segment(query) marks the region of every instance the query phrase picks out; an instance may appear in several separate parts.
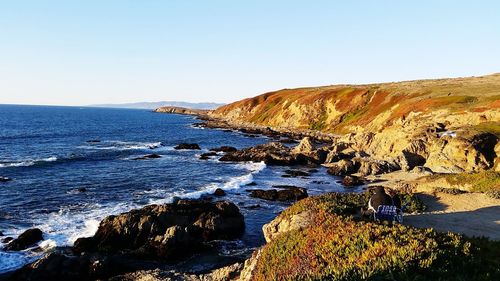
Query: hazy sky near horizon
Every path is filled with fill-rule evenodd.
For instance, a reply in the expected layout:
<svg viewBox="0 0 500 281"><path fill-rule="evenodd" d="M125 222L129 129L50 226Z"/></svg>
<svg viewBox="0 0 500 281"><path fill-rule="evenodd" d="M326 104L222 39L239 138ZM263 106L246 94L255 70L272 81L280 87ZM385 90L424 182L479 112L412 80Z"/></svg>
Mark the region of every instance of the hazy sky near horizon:
<svg viewBox="0 0 500 281"><path fill-rule="evenodd" d="M241 1L221 0L203 1L185 0L157 1L108 0L52 1L0 1L0 103L76 105L171 100L198 102L230 102L276 89L344 83L365 83L443 77L474 76L500 72L500 1L421 0L417 1L323 1L263 0Z"/></svg>

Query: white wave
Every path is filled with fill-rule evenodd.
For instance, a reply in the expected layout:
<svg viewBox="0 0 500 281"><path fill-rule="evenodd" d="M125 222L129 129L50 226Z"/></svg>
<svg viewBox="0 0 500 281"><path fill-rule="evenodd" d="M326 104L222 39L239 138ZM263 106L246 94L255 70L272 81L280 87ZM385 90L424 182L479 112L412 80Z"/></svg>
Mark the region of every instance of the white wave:
<svg viewBox="0 0 500 281"><path fill-rule="evenodd" d="M253 176L261 171L266 168L266 164L263 162L259 162L255 163L251 162L239 164L235 165L240 168L248 170L250 173L240 176L230 178L229 180L223 183L212 183L205 186L196 191L187 192L174 192L170 197L162 199L156 200L150 200L150 204L162 204L171 203L175 197L179 198L188 199L196 199L201 197L202 195L211 194L217 189L219 188L226 191L231 190L235 190L240 188L252 182L253 180Z"/></svg>
<svg viewBox="0 0 500 281"><path fill-rule="evenodd" d="M0 168L13 167L25 167L34 165L38 163L47 162L53 162L58 160L58 158L54 156L50 156L52 157L37 159L29 159L13 161L4 161L0 162Z"/></svg>
<svg viewBox="0 0 500 281"><path fill-rule="evenodd" d="M95 234L101 220L110 215L114 215L126 212L143 206L128 202L122 202L105 205L97 204L87 205L82 212L76 213L67 208L62 209L58 212L49 214L48 217L43 217L39 223L35 222L36 227L40 228L44 234L44 240L38 244L43 250L48 250L57 246L71 246L79 237L89 237ZM182 191L171 193L169 197L158 200L150 200L149 204L160 204L171 203L175 197L190 199L196 199L205 194L211 194L218 188L225 190L235 190L240 188L253 181L253 176L261 171L267 166L262 162L260 163L244 163L235 165L239 168L247 170L249 173L240 176L229 178L229 180L223 183L212 183L203 187L199 190L190 192ZM35 260L44 253L27 251L17 252L4 252L0 251L0 273L9 271L18 268ZM13 236L19 235L24 230L18 229L11 229L4 232ZM165 195L165 191L160 192L152 190L147 193L158 192Z"/></svg>
<svg viewBox="0 0 500 281"><path fill-rule="evenodd" d="M92 145L90 144L77 147L79 148L97 150L137 150L154 149L158 149L164 145L160 142L134 142L114 141L106 141L102 142L96 143Z"/></svg>

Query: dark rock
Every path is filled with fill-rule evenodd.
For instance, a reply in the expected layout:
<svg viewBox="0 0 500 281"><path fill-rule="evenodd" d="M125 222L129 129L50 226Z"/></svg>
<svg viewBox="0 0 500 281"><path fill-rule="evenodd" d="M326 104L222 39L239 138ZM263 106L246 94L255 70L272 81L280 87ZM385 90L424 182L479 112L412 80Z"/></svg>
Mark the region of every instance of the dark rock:
<svg viewBox="0 0 500 281"><path fill-rule="evenodd" d="M211 202L204 200L189 200L179 199L175 203L163 205L152 205L115 216L109 216L102 221L95 235L90 238L81 238L76 241L73 250L78 253L96 251L110 253L122 252L171 260L175 259L179 250L185 249L185 242L189 241L189 245L194 248L204 242L223 239L233 239L239 237L244 232L244 219L237 206L227 201Z"/></svg>
<svg viewBox="0 0 500 281"><path fill-rule="evenodd" d="M11 178L0 176L0 182L7 182L13 180Z"/></svg>
<svg viewBox="0 0 500 281"><path fill-rule="evenodd" d="M299 160L293 155L291 155L291 150L287 147L280 143L271 142L266 144L260 145L253 147L247 148L233 152L229 152L219 159L221 161L231 161L238 162L247 161L260 162L262 161L270 165L290 165L303 163L304 161Z"/></svg>
<svg viewBox="0 0 500 281"><path fill-rule="evenodd" d="M329 184L331 183L327 181L315 180L310 183L317 184Z"/></svg>
<svg viewBox="0 0 500 281"><path fill-rule="evenodd" d="M358 177L354 176L348 176L350 175L343 177L342 183L344 186L349 187L360 185L361 185L365 182Z"/></svg>
<svg viewBox="0 0 500 281"><path fill-rule="evenodd" d="M10 242L15 239L12 237L6 237L2 239L2 243L3 243L5 244Z"/></svg>
<svg viewBox="0 0 500 281"><path fill-rule="evenodd" d="M296 140L291 138L283 138L285 139L280 139L279 142L287 144L299 143L300 142Z"/></svg>
<svg viewBox="0 0 500 281"><path fill-rule="evenodd" d="M223 190L219 188L217 188L214 193L213 195L218 196L225 196L226 194L227 193Z"/></svg>
<svg viewBox="0 0 500 281"><path fill-rule="evenodd" d="M310 176L310 174L306 172L298 170L284 170L285 174L291 177L305 177Z"/></svg>
<svg viewBox="0 0 500 281"><path fill-rule="evenodd" d="M251 182L247 184L245 185L247 186L255 186L258 184L255 182Z"/></svg>
<svg viewBox="0 0 500 281"><path fill-rule="evenodd" d="M220 146L222 147L214 148L210 149L210 151L219 152L226 152L224 153L230 152L234 152L238 150L234 147L228 146Z"/></svg>
<svg viewBox="0 0 500 281"><path fill-rule="evenodd" d="M149 155L145 155L141 157L134 158L131 160L143 160L156 159L161 158L161 156L157 154L147 154Z"/></svg>
<svg viewBox="0 0 500 281"><path fill-rule="evenodd" d="M78 192L82 193L87 191L88 190L84 187L81 187L77 189L78 191Z"/></svg>
<svg viewBox="0 0 500 281"><path fill-rule="evenodd" d="M215 152L207 152L209 153L204 153L200 155L199 159L203 160L207 160L211 158L210 157L216 156L218 154Z"/></svg>
<svg viewBox="0 0 500 281"><path fill-rule="evenodd" d="M201 149L199 145L195 143L182 143L174 147L174 149L179 150L199 150Z"/></svg>
<svg viewBox="0 0 500 281"><path fill-rule="evenodd" d="M85 142L90 143L100 143L101 141L96 139L94 140L88 140Z"/></svg>
<svg viewBox="0 0 500 281"><path fill-rule="evenodd" d="M32 228L34 229L29 229L22 233L18 238L13 240L6 246L5 245L5 250L12 251L18 251L23 250L29 247L42 240L43 240L43 234L41 230L37 228Z"/></svg>
<svg viewBox="0 0 500 281"><path fill-rule="evenodd" d="M296 201L307 197L307 191L303 188L293 187L289 187L282 190L271 189L269 190L261 190L259 189L255 190L251 190L250 196L256 198L273 201Z"/></svg>
<svg viewBox="0 0 500 281"><path fill-rule="evenodd" d="M7 280L28 280L35 281L58 280L84 281L97 280L106 280L111 277L121 274L139 269L140 265L120 256L78 255L80 256L67 255L57 251L48 254L39 260L22 268L15 271Z"/></svg>
<svg viewBox="0 0 500 281"><path fill-rule="evenodd" d="M317 169L309 169L308 172L311 173L316 173L320 171Z"/></svg>
<svg viewBox="0 0 500 281"><path fill-rule="evenodd" d="M0 236L4 236L3 232L0 231Z"/></svg>

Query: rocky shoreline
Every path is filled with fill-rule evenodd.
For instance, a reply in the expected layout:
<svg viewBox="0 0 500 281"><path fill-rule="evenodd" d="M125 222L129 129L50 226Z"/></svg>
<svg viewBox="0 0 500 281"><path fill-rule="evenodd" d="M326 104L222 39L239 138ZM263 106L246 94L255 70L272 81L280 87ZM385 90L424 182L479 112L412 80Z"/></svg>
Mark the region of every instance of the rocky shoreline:
<svg viewBox="0 0 500 281"><path fill-rule="evenodd" d="M92 237L78 239L72 248L57 249L39 260L3 277L9 280L94 280L99 279L124 280L253 280L262 252L258 250L247 260L222 259L215 263L216 267L202 272L194 272L189 268L185 271L180 270L178 265L188 257L209 253L214 256L210 241L237 239L245 228L243 216L236 205L227 201L216 201L211 197L198 200L178 200L171 204L161 205L152 205L115 216L109 216L102 221L96 234ZM344 186L349 187L369 182L376 183L378 175L399 171L410 171L421 176L432 174L435 167L426 165L418 151L429 151L429 144L416 141L415 150L403 152L401 157L380 159L364 150L373 139L366 135L347 135L341 136L313 131L302 131L282 130L249 124L237 124L209 116L207 112L199 113L167 110L168 113L196 115L203 121L193 126L230 131L238 131L249 137L260 135L268 136L273 142L239 150L224 145L200 156L201 160L220 156L219 161L242 162L264 162L269 165L291 166L307 166L313 169L321 165L327 167L329 174L342 177ZM474 159L458 166L453 161L445 165L445 169L475 170L493 166L495 161L491 156L498 148L498 139L490 135L455 141L451 136L439 136L435 130L430 129L425 135L429 138L444 139L447 145L463 146L468 141L474 142L472 154ZM265 239L270 242L282 233L309 228L316 213L306 210L290 217L280 216L263 227ZM265 200L294 202L308 197L307 190L299 187L277 186L271 190L248 189L250 196ZM32 245L38 241L19 238L7 245L24 245L16 250ZM175 149L200 149L196 144L181 144ZM307 172L289 171L286 176L307 176ZM447 149L441 149L442 157L446 157ZM219 191L213 196L218 197L225 195ZM222 157L216 152L223 152Z"/></svg>

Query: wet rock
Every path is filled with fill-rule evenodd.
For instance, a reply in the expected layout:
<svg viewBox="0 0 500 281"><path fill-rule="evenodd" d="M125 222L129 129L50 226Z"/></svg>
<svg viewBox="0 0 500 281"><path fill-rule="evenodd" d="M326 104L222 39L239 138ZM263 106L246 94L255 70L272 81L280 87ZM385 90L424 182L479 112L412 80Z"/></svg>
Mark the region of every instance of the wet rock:
<svg viewBox="0 0 500 281"><path fill-rule="evenodd" d="M26 249L40 241L43 240L43 234L41 230L37 228L32 228L34 229L29 229L24 232L16 239L12 240L9 244L5 246L5 250L12 251L18 251Z"/></svg>
<svg viewBox="0 0 500 281"><path fill-rule="evenodd" d="M354 176L348 176L350 175L346 176L345 176L342 181L342 184L347 187L351 187L361 185L364 183L362 179L358 177Z"/></svg>
<svg viewBox="0 0 500 281"><path fill-rule="evenodd" d="M263 162L270 165L289 165L298 164L296 157L292 156L289 148L280 143L273 142L232 152L227 153L218 160L223 161L227 161L240 162L244 161Z"/></svg>
<svg viewBox="0 0 500 281"><path fill-rule="evenodd" d="M283 177L289 176L290 177L305 177L310 176L310 174L306 172L298 170L286 170L283 172L287 175L283 175Z"/></svg>
<svg viewBox="0 0 500 281"><path fill-rule="evenodd" d="M184 239L189 239L190 247L196 248L197 245L207 241L238 238L244 231L244 218L235 204L226 201L210 202L203 200L188 200L178 199L176 203L161 205L152 205L115 216L109 216L102 221L95 235L89 238L80 238L75 243L73 249L76 253L87 252L105 252L109 253L122 252L171 260L176 259L176 254L179 249L185 248L184 243L174 243ZM166 237L167 230L171 235Z"/></svg>
<svg viewBox="0 0 500 281"><path fill-rule="evenodd" d="M209 153L204 153L200 155L199 159L203 160L207 160L211 158L210 157L216 156L218 154L215 152L207 152Z"/></svg>
<svg viewBox="0 0 500 281"><path fill-rule="evenodd" d="M294 187L290 187L282 190L278 190L274 189L266 190L256 189L258 190L251 190L250 196L256 198L272 201L296 201L308 197L306 189L302 188Z"/></svg>
<svg viewBox="0 0 500 281"><path fill-rule="evenodd" d="M3 232L0 231L0 236L4 236Z"/></svg>
<svg viewBox="0 0 500 281"><path fill-rule="evenodd" d="M258 184L255 182L251 182L247 184L245 185L247 186L255 186Z"/></svg>
<svg viewBox="0 0 500 281"><path fill-rule="evenodd" d="M195 143L181 143L174 147L174 149L179 150L199 150L201 149L199 145Z"/></svg>
<svg viewBox="0 0 500 281"><path fill-rule="evenodd" d="M13 180L11 178L0 176L0 182L7 182Z"/></svg>
<svg viewBox="0 0 500 281"><path fill-rule="evenodd" d="M156 159L161 158L161 156L157 154L147 154L149 155L145 155L141 157L134 158L131 160L143 160Z"/></svg>
<svg viewBox="0 0 500 281"><path fill-rule="evenodd" d="M220 146L222 147L214 148L210 149L210 151L219 152L226 152L224 153L230 152L234 152L238 150L234 147L230 146Z"/></svg>
<svg viewBox="0 0 500 281"><path fill-rule="evenodd" d="M217 188L214 193L213 195L218 196L225 196L226 194L226 192L220 188Z"/></svg>
<svg viewBox="0 0 500 281"><path fill-rule="evenodd" d="M88 140L85 142L90 143L100 143L101 141L97 139L93 140Z"/></svg>
<svg viewBox="0 0 500 281"><path fill-rule="evenodd" d="M84 187L81 187L76 190L81 193L82 193L87 191L88 190Z"/></svg>
<svg viewBox="0 0 500 281"><path fill-rule="evenodd" d="M5 244L10 242L15 239L12 237L6 237L4 238L0 241L3 241L1 242Z"/></svg>

